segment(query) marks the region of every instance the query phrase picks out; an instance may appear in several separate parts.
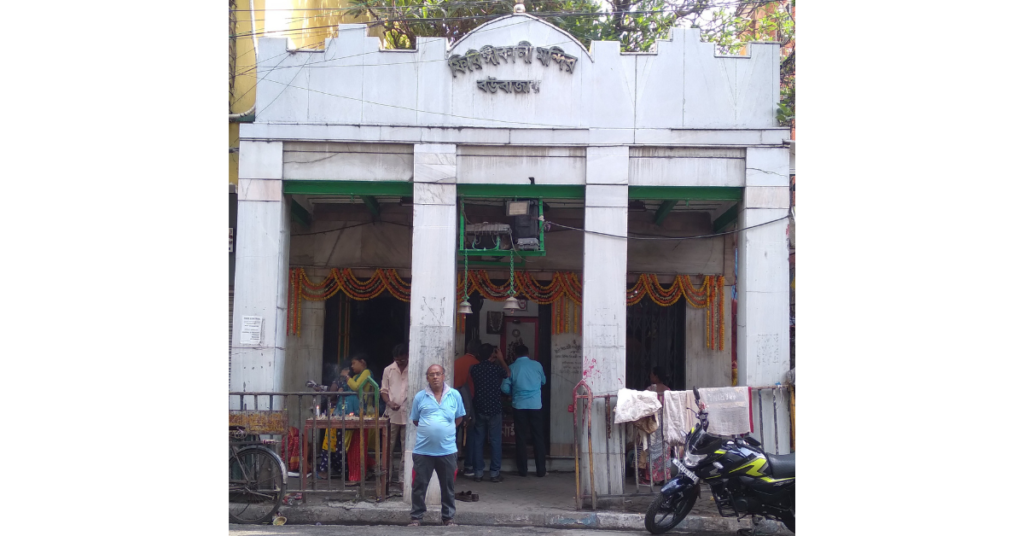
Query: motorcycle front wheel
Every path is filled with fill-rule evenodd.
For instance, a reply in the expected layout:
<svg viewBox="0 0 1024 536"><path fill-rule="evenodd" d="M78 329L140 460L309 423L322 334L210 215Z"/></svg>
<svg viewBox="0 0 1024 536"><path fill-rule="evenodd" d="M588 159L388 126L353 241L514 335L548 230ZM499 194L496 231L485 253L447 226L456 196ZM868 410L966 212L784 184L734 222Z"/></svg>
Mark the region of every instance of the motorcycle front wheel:
<svg viewBox="0 0 1024 536"><path fill-rule="evenodd" d="M670 530L680 523L694 506L698 495L694 493L688 496L678 495L667 497L661 494L652 502L645 516L645 527L651 534L661 534Z"/></svg>

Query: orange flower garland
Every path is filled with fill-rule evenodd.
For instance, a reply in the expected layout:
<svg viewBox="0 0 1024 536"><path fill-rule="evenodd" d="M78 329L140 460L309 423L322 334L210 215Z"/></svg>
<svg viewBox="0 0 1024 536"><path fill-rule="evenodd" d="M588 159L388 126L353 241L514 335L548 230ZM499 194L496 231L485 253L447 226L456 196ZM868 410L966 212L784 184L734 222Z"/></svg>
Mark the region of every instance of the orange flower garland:
<svg viewBox="0 0 1024 536"><path fill-rule="evenodd" d="M303 268L292 268L289 273L288 312L288 334L300 335L301 325L301 300L324 301L341 292L354 300L363 301L375 298L386 292L405 303L411 301L411 286L393 269L377 269L367 280L359 280L350 269L334 269L319 283L311 282ZM657 305L667 307L676 304L681 297L692 307L705 310L706 320L705 347L724 350L724 276L703 276L700 288L695 288L689 276L677 275L668 287L661 287L656 274L640 274L636 282L626 293L627 306L637 305L645 296ZM514 275L517 294L541 305L553 305L552 329L553 333L581 333L580 310L582 303L582 286L576 274L571 272L555 272L549 284L541 284L530 272L516 271ZM485 270L469 271L468 292L477 292L490 301L504 301L508 296L509 284L494 285ZM465 315L456 315L456 329L461 333L465 331ZM459 273L457 281L460 297L464 282L463 275Z"/></svg>
<svg viewBox="0 0 1024 536"><path fill-rule="evenodd" d="M368 280L359 280L350 269L339 270L335 268L319 283L314 284L308 277L304 268L291 268L289 275L289 317L287 325L289 334L301 335L301 300L324 301L341 292L353 300L365 301L379 296L386 291L399 300L409 303L411 294L411 286L403 280L394 269L377 269Z"/></svg>

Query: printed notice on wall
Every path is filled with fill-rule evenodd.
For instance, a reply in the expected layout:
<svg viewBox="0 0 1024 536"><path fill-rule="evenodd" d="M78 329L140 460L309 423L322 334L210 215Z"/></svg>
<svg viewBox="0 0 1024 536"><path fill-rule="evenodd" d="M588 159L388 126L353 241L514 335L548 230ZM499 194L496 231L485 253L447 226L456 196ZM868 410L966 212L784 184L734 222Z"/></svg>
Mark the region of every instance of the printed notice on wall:
<svg viewBox="0 0 1024 536"><path fill-rule="evenodd" d="M581 374L582 365L581 361L582 351L581 347L577 340L571 335L565 336L555 336L555 341L553 345L553 350L552 369L554 374L560 376L572 385L579 381Z"/></svg>
<svg viewBox="0 0 1024 536"><path fill-rule="evenodd" d="M259 345L261 341L263 319L259 316L242 316L241 338L240 345Z"/></svg>

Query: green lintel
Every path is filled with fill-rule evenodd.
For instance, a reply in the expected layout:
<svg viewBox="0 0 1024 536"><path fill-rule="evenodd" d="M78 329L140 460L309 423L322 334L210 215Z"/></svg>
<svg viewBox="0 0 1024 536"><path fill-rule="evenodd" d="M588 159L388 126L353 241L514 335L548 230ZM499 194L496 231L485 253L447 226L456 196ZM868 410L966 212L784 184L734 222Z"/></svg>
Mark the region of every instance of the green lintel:
<svg viewBox="0 0 1024 536"><path fill-rule="evenodd" d="M372 196L367 196L363 195L365 196L360 196L373 216L380 216L380 206L376 199Z"/></svg>
<svg viewBox="0 0 1024 536"><path fill-rule="evenodd" d="M533 198L556 199L585 199L585 185L534 185L528 184L520 185L498 184L466 184L457 186L458 195L468 198Z"/></svg>
<svg viewBox="0 0 1024 536"><path fill-rule="evenodd" d="M693 201L698 200L737 201L742 199L743 187L705 187L701 186L691 187L651 186L629 186L628 199L657 200L680 200L685 199Z"/></svg>
<svg viewBox="0 0 1024 536"><path fill-rule="evenodd" d="M456 251L458 256L467 256L471 257L492 256L507 257L512 254L511 250L482 250L460 249ZM543 250L518 250L514 252L514 256L521 257L546 256L546 252Z"/></svg>
<svg viewBox="0 0 1024 536"><path fill-rule="evenodd" d="M660 226L671 211L673 207L677 204L678 200L665 200L658 209L654 216L654 223Z"/></svg>
<svg viewBox="0 0 1024 536"><path fill-rule="evenodd" d="M322 195L388 196L413 196L413 183L404 181L346 181L324 180L284 180L283 190L285 194Z"/></svg>
<svg viewBox="0 0 1024 536"><path fill-rule="evenodd" d="M508 267L510 263L502 261L492 261L474 260L470 260L468 263L469 266L479 265L477 266L497 266ZM518 261L513 263L515 267L518 267L525 265L525 261Z"/></svg>
<svg viewBox="0 0 1024 536"><path fill-rule="evenodd" d="M313 219L311 214L299 203L293 199L291 201L291 219L296 222L301 224L306 227L310 227Z"/></svg>
<svg viewBox="0 0 1024 536"><path fill-rule="evenodd" d="M718 233L737 219L739 212L739 203L736 203L713 222L714 233Z"/></svg>

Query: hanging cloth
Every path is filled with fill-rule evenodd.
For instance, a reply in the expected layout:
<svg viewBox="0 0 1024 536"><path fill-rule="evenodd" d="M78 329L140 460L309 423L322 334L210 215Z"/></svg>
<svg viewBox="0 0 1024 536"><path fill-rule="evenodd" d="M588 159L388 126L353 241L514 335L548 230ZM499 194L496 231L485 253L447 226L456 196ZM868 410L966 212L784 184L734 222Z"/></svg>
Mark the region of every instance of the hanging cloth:
<svg viewBox="0 0 1024 536"><path fill-rule="evenodd" d="M662 406L658 399L657 393L649 391L638 391L623 388L618 391L614 422L617 424L637 421L645 417L655 415Z"/></svg>

